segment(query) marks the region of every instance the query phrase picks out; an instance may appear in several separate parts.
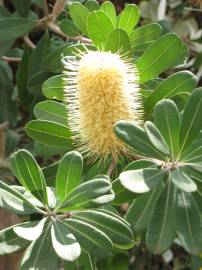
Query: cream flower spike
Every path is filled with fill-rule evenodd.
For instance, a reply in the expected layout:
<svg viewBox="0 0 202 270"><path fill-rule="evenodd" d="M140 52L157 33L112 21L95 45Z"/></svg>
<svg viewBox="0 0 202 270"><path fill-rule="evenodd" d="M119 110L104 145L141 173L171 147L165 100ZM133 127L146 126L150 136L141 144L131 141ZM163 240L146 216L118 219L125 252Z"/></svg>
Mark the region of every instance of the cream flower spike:
<svg viewBox="0 0 202 270"><path fill-rule="evenodd" d="M88 51L83 52L79 52L79 56L71 57L64 59L65 73L66 77L64 91L64 101L68 107L68 124L73 134L72 138L79 151L92 160L99 158L106 159L108 155L112 155L113 159L117 160L120 155L128 152L126 146L115 135L113 129L116 122L120 120L134 120L139 124L141 121L141 110L139 94L138 73L134 65L127 60L116 54L110 52L92 51Z"/></svg>

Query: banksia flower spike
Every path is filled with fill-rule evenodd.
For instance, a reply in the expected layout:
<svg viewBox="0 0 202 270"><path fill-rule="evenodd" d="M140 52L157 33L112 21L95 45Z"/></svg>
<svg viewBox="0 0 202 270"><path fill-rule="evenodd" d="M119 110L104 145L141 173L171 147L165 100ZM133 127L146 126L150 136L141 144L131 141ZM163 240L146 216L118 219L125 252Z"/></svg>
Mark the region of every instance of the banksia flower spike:
<svg viewBox="0 0 202 270"><path fill-rule="evenodd" d="M113 129L115 123L120 120L130 120L140 122L141 116L138 81L138 73L134 65L129 60L111 52L93 51L86 51L84 52L79 52L79 56L64 59L66 79L64 93L64 101L68 107L68 123L73 135L73 140L79 148L79 150L89 158L94 159L100 158L105 159L110 154L116 161L121 154L127 154L126 146L115 136Z"/></svg>

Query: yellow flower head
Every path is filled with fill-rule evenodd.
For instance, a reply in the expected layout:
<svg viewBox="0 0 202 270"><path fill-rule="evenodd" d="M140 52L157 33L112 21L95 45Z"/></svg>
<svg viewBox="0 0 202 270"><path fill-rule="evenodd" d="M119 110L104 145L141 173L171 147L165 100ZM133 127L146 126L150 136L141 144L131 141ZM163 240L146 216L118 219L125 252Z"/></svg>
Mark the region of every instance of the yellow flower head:
<svg viewBox="0 0 202 270"><path fill-rule="evenodd" d="M114 54L110 52L92 51L87 51L83 53L80 52L80 57L67 58L64 62L65 64L65 74L68 76L65 82L64 99L68 106L68 123L73 135L73 140L81 152L91 158L95 159L99 157L104 159L110 154L115 160L122 154L127 152L125 145L115 135L113 129L115 123L120 120L131 120L140 121L141 115L139 96L138 77L138 73L134 65L127 60L122 59L118 54Z"/></svg>

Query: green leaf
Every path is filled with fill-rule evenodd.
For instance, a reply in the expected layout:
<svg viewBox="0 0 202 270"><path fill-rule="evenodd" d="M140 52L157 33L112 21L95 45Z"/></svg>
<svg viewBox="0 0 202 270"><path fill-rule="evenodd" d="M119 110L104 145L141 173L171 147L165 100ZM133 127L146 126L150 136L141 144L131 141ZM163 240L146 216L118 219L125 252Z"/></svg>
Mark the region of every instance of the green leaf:
<svg viewBox="0 0 202 270"><path fill-rule="evenodd" d="M13 228L14 232L20 237L26 240L31 241L35 240L41 236L44 226L45 222L46 222L46 218L44 218L40 220L42 221L33 221L27 222L17 225Z"/></svg>
<svg viewBox="0 0 202 270"><path fill-rule="evenodd" d="M75 26L74 22L66 18L64 19L62 19L59 23L59 27L63 33L64 33L68 36L73 36L71 37L79 36L80 34L80 32L76 25Z"/></svg>
<svg viewBox="0 0 202 270"><path fill-rule="evenodd" d="M100 8L100 7L99 3L95 0L87 0L84 5L85 5L86 8L91 12L97 10L101 9Z"/></svg>
<svg viewBox="0 0 202 270"><path fill-rule="evenodd" d="M140 127L134 124L134 123L135 122L122 120L117 122L114 129L116 134L118 138L122 140L130 146L138 153L146 156L155 157L158 159L164 159L164 157L158 150L154 148L146 134L146 132Z"/></svg>
<svg viewBox="0 0 202 270"><path fill-rule="evenodd" d="M80 220L92 225L99 229L107 235L112 241L115 246L122 249L127 248L132 244L133 244L133 237L132 230L131 232L129 225L128 227L119 216L116 217L106 213L104 213L98 209L99 210L87 210L79 212L77 212L74 216L73 214L73 219Z"/></svg>
<svg viewBox="0 0 202 270"><path fill-rule="evenodd" d="M160 151L164 154L168 156L170 156L169 148L168 148L167 144L164 139L161 133L158 129L152 122L148 121L145 124L145 128L147 135L150 140L150 141L154 146L154 147Z"/></svg>
<svg viewBox="0 0 202 270"><path fill-rule="evenodd" d="M13 4L18 13L23 17L27 17L28 15L31 4L31 0L11 0L11 1Z"/></svg>
<svg viewBox="0 0 202 270"><path fill-rule="evenodd" d="M111 2L107 1L106 1L102 3L100 9L106 13L104 14L107 14L111 21L115 28L117 22L116 15L116 11L114 6Z"/></svg>
<svg viewBox="0 0 202 270"><path fill-rule="evenodd" d="M39 212L41 211L38 209L27 200L25 196L24 196L13 188L4 183L5 182L0 181L0 207L16 213L22 215L27 215Z"/></svg>
<svg viewBox="0 0 202 270"><path fill-rule="evenodd" d="M50 37L48 32L45 32L45 33L38 42L36 47L32 53L29 64L28 71L29 81L33 75L40 72L40 71L44 71L43 68L43 61L46 56L47 56L50 46L51 42Z"/></svg>
<svg viewBox="0 0 202 270"><path fill-rule="evenodd" d="M69 129L65 126L54 122L43 120L31 120L26 126L26 131L29 137L33 138L32 139L50 146L63 147L67 149L71 148L71 141L70 137L71 135Z"/></svg>
<svg viewBox="0 0 202 270"><path fill-rule="evenodd" d="M103 204L102 199L100 203L99 198L105 197L103 198L106 199L106 195L109 195L109 198L106 203L110 202L113 198L114 197L111 188L111 184L107 178L103 176L99 176L101 177L83 183L77 187L70 193L68 195L64 200L63 202L59 204L57 208L74 209L81 209L86 207L86 206L90 207L91 202L94 202L94 206L97 204Z"/></svg>
<svg viewBox="0 0 202 270"><path fill-rule="evenodd" d="M114 28L112 23L108 16L102 11L100 9L99 11L95 11L90 13L88 17L87 25L88 29L89 36L98 49L102 49L105 48L108 36L112 31Z"/></svg>
<svg viewBox="0 0 202 270"><path fill-rule="evenodd" d="M72 233L69 231L68 227L64 225L65 224L61 222L56 220L52 225L51 229L51 233L52 243L54 249L58 256L63 259L69 261L73 261L77 259L80 255L81 253L81 249L79 244Z"/></svg>
<svg viewBox="0 0 202 270"><path fill-rule="evenodd" d="M121 14L119 18L118 25L119 28L123 28L129 35L131 32L134 28L138 22L140 17L140 15L139 8L134 4L128 4L124 9Z"/></svg>
<svg viewBox="0 0 202 270"><path fill-rule="evenodd" d="M149 24L139 27L130 33L130 37L132 48L137 46L138 45L142 44L147 42L154 41L161 35L162 29L160 25L156 23L152 23L150 24Z"/></svg>
<svg viewBox="0 0 202 270"><path fill-rule="evenodd" d="M27 46L25 46L23 55L20 63L18 67L17 74L17 89L21 105L23 106L23 109L29 110L30 104L33 98L28 91L27 87L28 77L28 73L27 71L31 54L32 50Z"/></svg>
<svg viewBox="0 0 202 270"><path fill-rule="evenodd" d="M105 51L112 51L110 52L115 53L119 52L120 54L131 56L131 46L129 37L126 31L122 29L116 28L118 29L114 29L109 35L107 39Z"/></svg>
<svg viewBox="0 0 202 270"><path fill-rule="evenodd" d="M47 205L47 193L45 180L41 169L37 163L32 155L26 150L19 150L12 155L11 160L11 168L13 172L16 176L22 185L26 188L37 198L42 202Z"/></svg>
<svg viewBox="0 0 202 270"><path fill-rule="evenodd" d="M16 17L12 16L14 17L8 17L0 18L0 41L8 41L12 39L15 39L22 36L31 31L31 30L37 23L37 21L36 20L21 18Z"/></svg>
<svg viewBox="0 0 202 270"><path fill-rule="evenodd" d="M128 171L122 172L119 176L121 183L125 188L135 193L144 193L149 191L157 185L162 181L165 174L166 173L162 170L153 168L148 168L144 169L141 169Z"/></svg>
<svg viewBox="0 0 202 270"><path fill-rule="evenodd" d="M180 147L181 147L179 155L189 146L191 142L195 139L202 127L202 88L197 88L192 94L188 100L185 106L182 118L180 129Z"/></svg>
<svg viewBox="0 0 202 270"><path fill-rule="evenodd" d="M197 190L197 186L193 180L179 168L176 168L175 170L170 173L170 177L172 182L180 189L185 192L195 192Z"/></svg>
<svg viewBox="0 0 202 270"><path fill-rule="evenodd" d="M153 109L156 103L161 100L165 98L170 98L181 93L189 93L195 88L197 84L197 80L196 76L192 73L188 71L181 71L176 73L175 73L163 81L156 87L146 99L144 103L145 111L146 109L146 114L149 114Z"/></svg>
<svg viewBox="0 0 202 270"><path fill-rule="evenodd" d="M83 250L88 252L88 253L97 257L102 257L108 255L112 250L112 243L109 237L103 232L94 226L86 222L80 220L70 219L66 219L63 223L71 232L75 237Z"/></svg>
<svg viewBox="0 0 202 270"><path fill-rule="evenodd" d="M162 186L158 184L158 186L149 192L137 197L130 206L126 215L124 218L131 224L132 228L136 233L140 233L146 229L151 218L152 212L154 208L160 192L162 190Z"/></svg>
<svg viewBox="0 0 202 270"><path fill-rule="evenodd" d="M71 151L64 155L60 163L57 171L56 180L56 188L57 194L60 199L60 200L64 200L71 191L79 185L81 178L82 171L83 165L83 160L81 154L75 151Z"/></svg>
<svg viewBox="0 0 202 270"><path fill-rule="evenodd" d="M3 255L9 254L20 250L26 247L29 243L29 242L17 236L16 235L12 229L16 227L14 226L10 227L9 227L0 231L0 256Z"/></svg>
<svg viewBox="0 0 202 270"><path fill-rule="evenodd" d="M48 101L44 101L37 104L34 109L34 115L35 115L37 119L51 121L67 126L67 109L65 105L61 103L50 100L46 100Z"/></svg>
<svg viewBox="0 0 202 270"><path fill-rule="evenodd" d="M179 146L179 132L180 118L178 109L176 105L173 101L164 99L162 101L158 102L155 108L154 113L154 120L155 124L158 128L163 136L171 152L172 157L177 155L178 154Z"/></svg>
<svg viewBox="0 0 202 270"><path fill-rule="evenodd" d="M202 229L201 231L202 226L201 215L198 207L191 193L186 193L180 190L177 194L177 198L176 213L175 217L177 234L179 238L182 245L189 253L197 255L201 252L202 248Z"/></svg>
<svg viewBox="0 0 202 270"><path fill-rule="evenodd" d="M22 270L33 269L42 270L46 269L50 270L54 270L58 268L58 258L52 246L50 231L50 223L39 238L32 242L25 252L20 265L20 269ZM48 255L47 257L47 253L48 251Z"/></svg>
<svg viewBox="0 0 202 270"><path fill-rule="evenodd" d="M42 90L44 96L49 99L55 99L61 101L63 101L63 97L64 81L64 75L57 75L50 78L43 83Z"/></svg>
<svg viewBox="0 0 202 270"><path fill-rule="evenodd" d="M136 64L140 74L140 82L143 83L154 78L162 73L171 66L173 62L174 62L178 55L178 53L182 45L182 42L178 36L172 33L169 33L164 35L155 41L152 45L148 47L143 56L139 58Z"/></svg>
<svg viewBox="0 0 202 270"><path fill-rule="evenodd" d="M89 13L88 9L84 6L81 4L77 2L76 2L72 4L71 4L69 8L70 15L74 22L77 27L87 36L88 36L87 24L87 20Z"/></svg>
<svg viewBox="0 0 202 270"><path fill-rule="evenodd" d="M159 254L165 251L169 248L173 241L175 236L174 217L174 195L175 191L173 186L171 182L169 180L166 186L165 186L158 199L157 200L155 207L152 213L152 215L147 232L146 237L146 244L150 251L151 251L155 254Z"/></svg>

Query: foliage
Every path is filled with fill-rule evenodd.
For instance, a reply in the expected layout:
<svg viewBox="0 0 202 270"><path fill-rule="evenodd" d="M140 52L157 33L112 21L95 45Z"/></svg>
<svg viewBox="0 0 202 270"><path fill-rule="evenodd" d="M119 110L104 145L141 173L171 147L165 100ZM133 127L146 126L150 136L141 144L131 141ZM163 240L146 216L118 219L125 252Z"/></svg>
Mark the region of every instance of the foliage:
<svg viewBox="0 0 202 270"><path fill-rule="evenodd" d="M168 264L172 248L180 249L191 257L193 270L201 266L202 238L201 196L202 150L202 88L197 86L199 77L187 70L188 65L189 49L180 37L175 25L168 28L167 18L160 12L154 17L144 11L145 7L156 1L141 1L140 8L134 4L127 4L119 15L114 5L108 1L101 3L95 0L79 1L55 1L51 10L44 0L12 1L11 5L0 6L0 55L0 82L1 88L0 123L10 122L8 131L0 128L0 143L5 146L0 150L0 175L4 180L0 182L0 207L17 214L21 217L22 222L0 231L0 255L9 254L25 248L19 269L117 269L123 270L147 266L152 269L148 262L143 262L140 258L160 258L152 255L160 255ZM87 50L117 53L137 69L139 78L139 92L142 109L142 125L124 118L114 124L114 132L129 150L128 156L123 155L116 161L109 155L106 160L98 159L91 162L75 150L76 146L68 122L68 105L64 99L64 89L68 73L63 71L64 59L78 57L78 51L85 53ZM12 174L16 177L17 183L7 183ZM168 18L172 10L169 1ZM16 89L12 83L16 81Z"/></svg>

